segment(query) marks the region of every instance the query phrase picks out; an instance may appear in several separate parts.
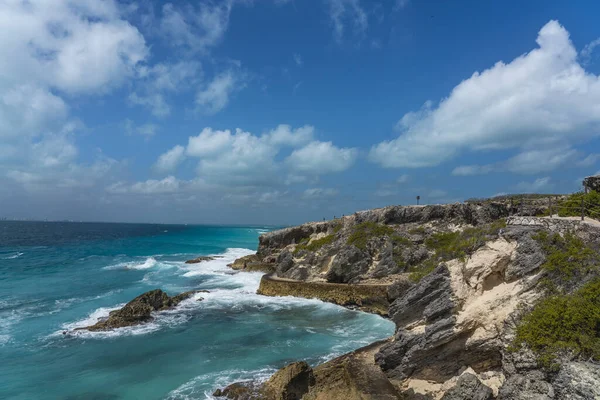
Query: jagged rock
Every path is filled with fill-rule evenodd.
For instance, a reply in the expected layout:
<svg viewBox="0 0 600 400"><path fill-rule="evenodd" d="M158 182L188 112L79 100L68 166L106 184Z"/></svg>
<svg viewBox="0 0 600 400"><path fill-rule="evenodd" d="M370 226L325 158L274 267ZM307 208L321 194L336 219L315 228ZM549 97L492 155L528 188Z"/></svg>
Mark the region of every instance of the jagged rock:
<svg viewBox="0 0 600 400"><path fill-rule="evenodd" d="M583 186L588 190L592 190L595 191L600 192L600 175L594 175L596 176L591 176L584 178L583 182Z"/></svg>
<svg viewBox="0 0 600 400"><path fill-rule="evenodd" d="M186 264L194 264L206 261L210 261L214 260L218 258L223 258L220 256L202 256L189 260L185 261Z"/></svg>
<svg viewBox="0 0 600 400"><path fill-rule="evenodd" d="M331 266L327 274L327 281L334 283L349 283L361 275L367 272L370 266L370 259L368 254L361 250L353 246L346 246L340 249Z"/></svg>
<svg viewBox="0 0 600 400"><path fill-rule="evenodd" d="M556 395L558 399L575 400L600 399L600 365L588 362L572 362L562 366L558 374L552 382Z"/></svg>
<svg viewBox="0 0 600 400"><path fill-rule="evenodd" d="M101 331L130 326L137 325L142 323L152 321L152 312L170 309L176 306L182 301L201 291L190 291L171 297L161 290L157 289L145 293L137 297L118 310L110 312L108 318L88 327L75 329L78 330Z"/></svg>
<svg viewBox="0 0 600 400"><path fill-rule="evenodd" d="M387 293L388 299L392 302L398 298L406 293L414 284L410 281L405 278L403 279L398 279L393 282L389 287L388 285Z"/></svg>
<svg viewBox="0 0 600 400"><path fill-rule="evenodd" d="M294 261L293 256L289 251L282 251L279 255L277 262L276 272L278 276L285 277L285 273L289 271L294 265Z"/></svg>
<svg viewBox="0 0 600 400"><path fill-rule="evenodd" d="M382 344L376 343L335 359L319 366L314 369L315 384L303 398L303 400L396 400L401 398L397 390L380 369L373 363L373 354Z"/></svg>
<svg viewBox="0 0 600 400"><path fill-rule="evenodd" d="M232 263L227 265L235 270L242 270L250 272L257 271L263 272L270 273L274 272L275 268L275 263L273 257L265 257L271 262L267 262L259 257L258 254L251 254L237 259Z"/></svg>
<svg viewBox="0 0 600 400"><path fill-rule="evenodd" d="M315 384L315 379L312 368L305 362L295 362L281 369L270 378L264 385L263 390L270 399L277 400L299 400L309 391L309 387Z"/></svg>
<svg viewBox="0 0 600 400"><path fill-rule="evenodd" d="M230 400L246 400L259 399L262 397L258 397L257 389L251 384L243 383L234 383L222 389L217 389L213 394L214 397L223 397Z"/></svg>
<svg viewBox="0 0 600 400"><path fill-rule="evenodd" d="M539 371L534 371L525 375L521 374L511 375L505 382L500 389L497 399L500 400L548 400L555 399L555 393L552 385L545 380L545 376Z"/></svg>
<svg viewBox="0 0 600 400"><path fill-rule="evenodd" d="M469 373L465 373L458 378L457 385L445 392L441 400L489 400L493 398L493 393L492 389L483 384L475 375Z"/></svg>

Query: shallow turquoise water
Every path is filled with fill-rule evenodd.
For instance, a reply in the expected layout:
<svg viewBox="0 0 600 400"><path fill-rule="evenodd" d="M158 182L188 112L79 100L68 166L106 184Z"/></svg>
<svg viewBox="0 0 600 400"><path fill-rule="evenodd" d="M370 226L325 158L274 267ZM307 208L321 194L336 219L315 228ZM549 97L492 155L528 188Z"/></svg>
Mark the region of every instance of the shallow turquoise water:
<svg viewBox="0 0 600 400"><path fill-rule="evenodd" d="M266 377L288 362L304 359L311 363L321 362L393 334L393 324L376 316L353 311L315 300L264 297L255 294L261 273L232 272L226 265L238 257L252 252L257 248L258 235L269 228L106 224L0 222L0 399L207 399L214 390L234 381ZM63 331L91 324L141 293L159 287L172 294L194 289L208 289L210 293L201 295L205 300L190 299L174 310L157 314L155 321L150 324L103 333L85 333L62 335ZM183 261L195 256L216 254L224 258L187 266Z"/></svg>

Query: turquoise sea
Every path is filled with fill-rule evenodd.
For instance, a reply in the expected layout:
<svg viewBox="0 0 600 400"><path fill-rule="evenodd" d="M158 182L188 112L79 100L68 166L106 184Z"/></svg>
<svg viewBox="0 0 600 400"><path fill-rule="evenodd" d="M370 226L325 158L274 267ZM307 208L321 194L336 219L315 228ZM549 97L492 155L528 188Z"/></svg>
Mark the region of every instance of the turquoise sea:
<svg viewBox="0 0 600 400"><path fill-rule="evenodd" d="M233 259L256 251L259 234L269 231L270 227L244 227L42 222L0 222L0 399L210 399L212 391L234 381L266 378L277 369L292 361L305 360L314 365L392 334L394 324L381 318L314 300L264 297L255 294L262 274L231 271L227 266ZM153 323L101 333L62 334L64 330L90 325L141 293L159 287L171 295L194 289L208 289L210 293L201 295L205 301L187 300L175 309L157 314ZM223 255L214 261L186 266L183 261L201 255Z"/></svg>

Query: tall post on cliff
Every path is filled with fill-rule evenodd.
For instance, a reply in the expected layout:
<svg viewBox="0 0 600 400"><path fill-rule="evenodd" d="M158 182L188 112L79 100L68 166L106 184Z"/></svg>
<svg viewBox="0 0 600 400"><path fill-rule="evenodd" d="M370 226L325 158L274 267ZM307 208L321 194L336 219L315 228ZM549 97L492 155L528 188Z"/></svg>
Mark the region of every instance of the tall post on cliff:
<svg viewBox="0 0 600 400"><path fill-rule="evenodd" d="M582 195L581 206L581 220L584 221L585 217L585 207L584 198Z"/></svg>
<svg viewBox="0 0 600 400"><path fill-rule="evenodd" d="M419 204L420 196L416 196L417 204L418 206Z"/></svg>

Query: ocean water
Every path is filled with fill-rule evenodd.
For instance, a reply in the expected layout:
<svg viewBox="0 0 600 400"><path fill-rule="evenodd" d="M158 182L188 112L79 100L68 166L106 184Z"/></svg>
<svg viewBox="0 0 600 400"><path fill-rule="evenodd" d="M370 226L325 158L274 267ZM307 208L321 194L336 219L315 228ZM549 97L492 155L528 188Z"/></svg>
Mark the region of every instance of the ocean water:
<svg viewBox="0 0 600 400"><path fill-rule="evenodd" d="M261 273L233 272L226 265L236 258L256 251L259 235L270 229L265 227L173 226L169 225L19 222L0 222L0 399L210 399L214 389L235 381L266 378L277 369L292 361L305 360L314 365L393 334L393 324L381 318L318 301L286 297L274 298L255 295ZM159 287L171 295L194 289L210 290L184 302L175 309L156 314L153 323L106 332L81 332L63 335L63 331L90 325L141 293ZM183 261L200 255L222 255L218 260L187 266Z"/></svg>

